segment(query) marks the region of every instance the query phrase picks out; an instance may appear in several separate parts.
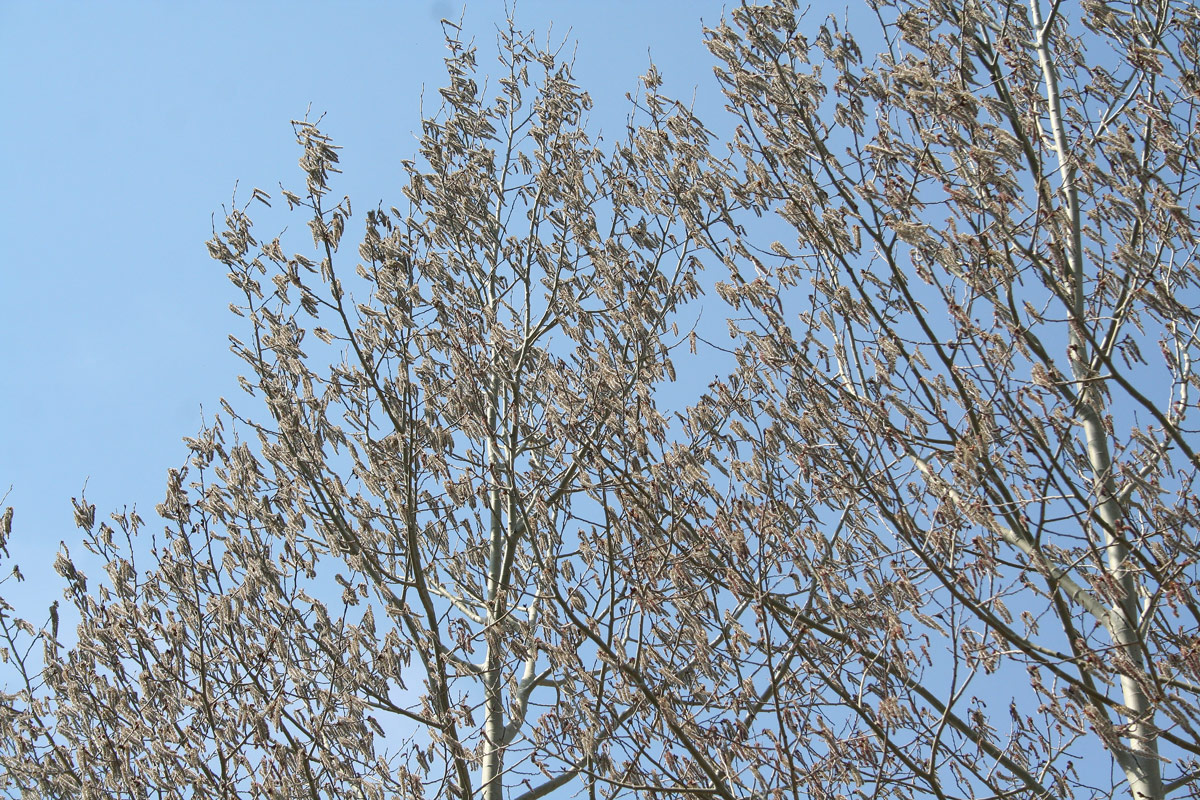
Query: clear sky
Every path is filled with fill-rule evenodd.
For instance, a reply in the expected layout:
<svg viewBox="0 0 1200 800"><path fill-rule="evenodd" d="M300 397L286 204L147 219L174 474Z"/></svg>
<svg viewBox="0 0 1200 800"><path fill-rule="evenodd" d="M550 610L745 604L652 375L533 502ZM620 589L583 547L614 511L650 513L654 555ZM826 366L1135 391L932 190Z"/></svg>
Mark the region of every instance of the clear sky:
<svg viewBox="0 0 1200 800"><path fill-rule="evenodd" d="M400 203L400 160L414 154L422 88L432 96L443 83L444 44L438 19L463 14L461 3L412 0L389 2L0 2L0 138L7 163L0 208L4 250L0 258L0 333L4 342L0 402L0 493L16 510L11 552L31 581L2 590L23 611L59 596L59 578L49 569L60 540L78 541L69 502L85 484L101 520L113 509L135 504L148 521L162 497L167 469L185 460L181 437L192 434L224 395L245 406L236 378L243 365L228 352L227 334L241 328L227 307L238 298L221 265L209 259L204 244L239 180L243 200L256 185L278 197L277 186L303 184L289 120L326 113L323 129L346 149L333 195L350 194L356 210L352 231L362 228L361 209ZM622 130L629 92L653 55L671 93L716 109L720 104L700 26L718 22L723 4L709 0L520 0L515 11L520 27L578 42L576 77L596 102L592 125L611 132ZM495 29L506 13L500 0L469 0L464 25L480 46L480 66L491 70Z"/></svg>
<svg viewBox="0 0 1200 800"><path fill-rule="evenodd" d="M303 185L290 120L326 114L321 128L345 149L331 195L350 195L355 211L346 238L361 232L363 212L379 203L401 205L401 160L414 155L422 89L432 98L444 81L441 18L464 14L462 0L340 0L336 2L234 0L62 2L0 0L0 145L6 164L0 196L0 342L0 503L16 507L11 553L29 580L0 590L35 625L46 619L36 611L61 595L61 581L50 568L60 541L79 542L70 502L85 482L100 519L124 505L137 506L151 528L169 467L180 466L187 454L180 438L193 434L223 396L245 408L246 399L235 379L245 366L228 352L228 335L246 328L227 308L239 296L204 246L239 180L241 201L257 186L278 197L278 184ZM519 27L578 43L576 79L594 99L593 128L621 132L631 93L652 55L671 95L696 98L702 117L712 120L722 108L700 27L718 23L727 0L519 0L515 11ZM502 0L467 0L463 28L478 41L482 71L492 70L494 33L506 14ZM813 18L856 7L850 0L815 0Z"/></svg>

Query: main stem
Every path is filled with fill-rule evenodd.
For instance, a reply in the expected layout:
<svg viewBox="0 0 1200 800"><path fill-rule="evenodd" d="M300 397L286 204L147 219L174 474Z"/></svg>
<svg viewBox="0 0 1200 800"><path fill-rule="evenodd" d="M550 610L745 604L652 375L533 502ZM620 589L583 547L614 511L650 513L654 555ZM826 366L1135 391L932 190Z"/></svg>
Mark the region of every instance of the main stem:
<svg viewBox="0 0 1200 800"><path fill-rule="evenodd" d="M1120 533L1124 516L1117 498L1110 447L1102 416L1099 395L1090 388L1090 346L1082 330L1086 323L1083 287L1084 275L1081 214L1074 166L1070 160L1055 66L1049 44L1050 28L1045 25L1038 0L1031 0L1032 21L1035 28L1037 54L1046 87L1047 107L1060 179L1059 190L1067 205L1069 230L1065 250L1067 262L1071 311L1068 358L1077 385L1081 387L1078 411L1086 439L1087 456L1093 477L1093 489L1098 500L1095 515L1104 532L1107 569L1119 589L1119 600L1105 622L1114 644L1133 667L1132 672L1143 672L1144 663L1138 635L1137 584L1127 567L1128 547ZM1123 670L1120 679L1125 707L1130 754L1114 753L1130 784L1131 796L1137 800L1159 800L1164 797L1153 717L1153 707L1137 680Z"/></svg>
<svg viewBox="0 0 1200 800"><path fill-rule="evenodd" d="M504 546L507 539L503 504L505 499L500 484L503 468L499 439L502 410L501 381L498 375L492 377L487 410L488 437L486 445L487 478L491 483L488 499L490 522L485 638L486 646L486 667L483 676L485 698L484 747L481 781L482 800L502 800L504 740L505 729L502 678L503 657L500 630L504 612L504 592L502 572Z"/></svg>

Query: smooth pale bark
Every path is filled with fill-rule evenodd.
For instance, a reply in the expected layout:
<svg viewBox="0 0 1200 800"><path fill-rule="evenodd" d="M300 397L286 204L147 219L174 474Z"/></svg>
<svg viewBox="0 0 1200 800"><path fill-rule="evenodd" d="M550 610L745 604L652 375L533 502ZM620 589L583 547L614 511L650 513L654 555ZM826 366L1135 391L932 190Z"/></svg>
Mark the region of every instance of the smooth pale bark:
<svg viewBox="0 0 1200 800"><path fill-rule="evenodd" d="M1138 610L1139 588L1127 568L1128 551L1123 535L1126 515L1120 505L1100 392L1088 384L1097 377L1093 365L1099 362L1092 342L1082 333L1088 324L1084 299L1084 273L1087 267L1083 244L1083 219L1076 180L1076 167L1068 143L1055 59L1049 44L1050 34L1062 0L1054 1L1047 19L1042 13L1040 0L1030 0L1031 18L1037 34L1035 46L1044 79L1047 111L1061 194L1066 208L1067 241L1061 242L1067 261L1066 281L1072 315L1069 337L1069 361L1073 375L1082 388L1078 409L1092 472L1092 492L1096 505L1095 516L1106 538L1106 555L1109 572L1119 590L1120 600L1104 620L1114 643L1139 674L1146 668L1138 631L1141 620ZM1122 674L1119 681L1127 713L1129 752L1113 751L1129 783L1130 793L1135 800L1163 800L1163 792L1154 711L1141 685L1133 675Z"/></svg>

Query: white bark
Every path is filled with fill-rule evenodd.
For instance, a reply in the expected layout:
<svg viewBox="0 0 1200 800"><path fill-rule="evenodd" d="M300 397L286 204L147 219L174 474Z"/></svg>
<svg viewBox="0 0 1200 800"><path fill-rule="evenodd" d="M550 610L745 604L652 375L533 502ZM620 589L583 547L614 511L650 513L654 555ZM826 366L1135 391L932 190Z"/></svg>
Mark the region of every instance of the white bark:
<svg viewBox="0 0 1200 800"><path fill-rule="evenodd" d="M1110 445L1104 424L1100 393L1091 387L1093 354L1091 345L1083 332L1088 323L1084 299L1085 255L1082 244L1082 223L1078 191L1075 181L1076 172L1066 132L1054 58L1050 45L1055 7L1048 20L1043 18L1039 0L1030 0L1032 21L1037 33L1035 44L1045 86L1052 147L1057 163L1059 191L1067 210L1066 241L1061 243L1068 262L1065 291L1070 299L1069 361L1081 391L1077 411L1081 421L1092 475L1096 520L1104 532L1107 567L1121 597L1105 620L1113 643L1139 674L1145 669L1139 639L1138 589L1134 577L1127 568L1127 545L1121 533L1125 516L1118 502ZM1164 797L1152 704L1133 675L1123 673L1120 680L1128 728L1129 753L1114 753L1128 781L1134 800L1157 800ZM1097 706L1097 713L1108 713Z"/></svg>

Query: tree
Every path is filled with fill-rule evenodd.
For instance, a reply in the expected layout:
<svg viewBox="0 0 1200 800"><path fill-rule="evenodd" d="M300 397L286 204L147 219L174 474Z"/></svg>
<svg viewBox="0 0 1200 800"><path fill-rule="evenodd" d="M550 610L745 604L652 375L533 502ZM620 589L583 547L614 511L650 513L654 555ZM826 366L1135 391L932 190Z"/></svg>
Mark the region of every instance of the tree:
<svg viewBox="0 0 1200 800"><path fill-rule="evenodd" d="M733 274L721 293L732 309L739 370L691 413L701 427L726 419L721 441L733 460L729 528L754 532L752 575L741 591L758 599L760 628L748 661L770 665L775 749L757 789L830 796L1196 796L1200 762L1196 498L1197 210L1198 14L1188 3L937 2L873 1L880 55L867 61L859 40L835 19L810 24L790 1L738 9L709 40L737 127L729 212L775 213L792 239L768 245L761 226L706 234Z"/></svg>
<svg viewBox="0 0 1200 800"><path fill-rule="evenodd" d="M74 645L0 611L18 681L0 707L0 759L13 789L43 796L404 796L535 800L556 791L674 797L1193 797L1200 793L1200 625L1195 436L1197 91L1198 13L1189 3L874 2L874 33L807 18L791 0L738 8L707 37L736 127L726 151L688 108L664 96L654 68L645 75L626 139L606 153L581 126L589 102L562 62L511 28L501 36L503 74L491 99L475 79L475 52L452 36L442 111L425 123L405 192L410 208L369 211L355 275L343 263L350 202L329 200L338 151L312 121L296 123L307 189L283 197L308 215L316 252L310 258L257 239L245 206L234 208L209 248L242 293L249 336L232 340L268 413L261 421L232 409L190 441L191 464L171 473L159 514L171 524L146 552L136 513L96 527L94 507L80 499L76 516L108 579L91 585L65 550L56 565L80 623ZM725 305L730 348L717 344L711 306L695 328L686 303L710 287ZM674 380L675 365L728 370L692 398Z"/></svg>
<svg viewBox="0 0 1200 800"><path fill-rule="evenodd" d="M422 124L418 158L408 162L407 210L371 209L356 255L341 247L352 205L329 199L338 150L313 121L294 123L307 185L282 197L308 216L315 253L288 255L281 239L256 235L247 205L235 206L207 246L244 298L232 311L247 322L248 334L230 341L250 369L242 384L268 411L263 420L225 406L226 413L190 440L191 462L171 473L158 515L170 523L145 551L142 517L128 511L97 527L94 506L79 499L75 517L108 576L98 587L64 549L56 564L79 622L75 645L8 615L1 619L19 680L0 714L0 758L8 790L49 797L540 797L575 778L604 779L620 775L614 748L628 748L657 721L647 675L622 671L637 645L627 567L635 525L619 516L624 484L644 481L666 429L653 388L669 374L676 306L695 291L693 246L679 231L699 209L683 192L694 126L670 107L647 111L625 141L605 153L581 126L591 101L572 81L570 65L513 28L500 32L501 75L490 90L476 81L476 51L446 22L450 54L441 110Z"/></svg>

